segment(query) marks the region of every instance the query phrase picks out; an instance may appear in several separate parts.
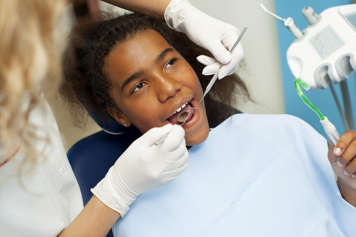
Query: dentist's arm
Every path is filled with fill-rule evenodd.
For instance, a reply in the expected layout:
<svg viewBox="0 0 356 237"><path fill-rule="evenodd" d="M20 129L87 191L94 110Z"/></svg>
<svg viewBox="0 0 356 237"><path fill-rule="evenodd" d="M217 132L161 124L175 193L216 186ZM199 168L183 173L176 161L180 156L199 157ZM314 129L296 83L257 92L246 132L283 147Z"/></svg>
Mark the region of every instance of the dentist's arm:
<svg viewBox="0 0 356 237"><path fill-rule="evenodd" d="M107 206L94 195L89 201L81 212L70 225L61 232L57 237L74 237L72 236L81 237L105 237L118 218L120 217L120 214Z"/></svg>
<svg viewBox="0 0 356 237"><path fill-rule="evenodd" d="M182 127L169 124L159 128L153 128L132 143L109 170L105 177L91 190L94 195L83 210L71 224L59 235L60 237L75 236L92 237L105 236L117 219L124 216L127 212L137 196L149 190L167 183L180 175L187 166L188 154L184 137L185 133Z"/></svg>

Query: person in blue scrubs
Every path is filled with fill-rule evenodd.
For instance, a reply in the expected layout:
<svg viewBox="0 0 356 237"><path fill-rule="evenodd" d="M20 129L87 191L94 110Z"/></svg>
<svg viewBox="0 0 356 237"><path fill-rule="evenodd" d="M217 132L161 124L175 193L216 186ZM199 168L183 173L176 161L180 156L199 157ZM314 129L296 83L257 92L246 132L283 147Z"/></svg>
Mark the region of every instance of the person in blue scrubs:
<svg viewBox="0 0 356 237"><path fill-rule="evenodd" d="M205 52L178 33L172 31L157 19L134 14L95 24L81 32L84 40L75 40L71 43L75 53L69 54L65 80L68 93L73 92L79 101L84 101L103 113L108 113L119 123L126 127L134 126L144 134L151 129L171 123L180 125L185 130L185 142L189 149L189 166L176 178L167 184L148 190L137 197L127 212L123 213L113 229L115 236L125 237L140 236L253 236L288 236L339 237L356 235L356 181L355 177L356 167L356 131L348 131L342 135L336 147L329 145L325 139L306 123L290 115L263 115L241 114L234 115L230 112L215 106L209 101L213 98L231 103L235 85L239 94L247 94L243 83L235 75L217 82L205 103L199 103L208 78L200 75L201 65L195 64L195 57ZM224 119L216 128L210 129L209 122ZM130 159L125 153L117 160L117 165ZM186 115L186 121L182 122L181 117ZM215 109L215 113L206 113Z"/></svg>

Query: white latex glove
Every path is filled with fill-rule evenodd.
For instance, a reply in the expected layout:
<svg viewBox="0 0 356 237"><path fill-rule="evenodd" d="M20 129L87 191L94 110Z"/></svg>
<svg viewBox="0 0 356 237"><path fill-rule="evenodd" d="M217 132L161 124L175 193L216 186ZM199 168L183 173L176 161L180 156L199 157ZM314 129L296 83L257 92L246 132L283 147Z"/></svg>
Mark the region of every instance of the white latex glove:
<svg viewBox="0 0 356 237"><path fill-rule="evenodd" d="M215 59L205 56L199 56L197 60L207 66L203 70L203 75L211 75L218 72L218 78L221 79L228 75L234 73L235 69L243 57L243 49L240 43L234 50L232 54L228 51L231 49L238 37L240 32L236 27L209 16L193 6L186 0L171 0L166 10L164 15L166 22L171 28L184 33L196 44L210 51L215 58Z"/></svg>
<svg viewBox="0 0 356 237"><path fill-rule="evenodd" d="M100 199L103 203L119 213L123 217L128 210L130 205L136 198L140 194L147 191L164 184L176 178L187 166L188 152L184 138L185 132L181 126L168 124L159 128L153 128L144 134L132 143L109 170L105 177L91 190L94 195Z"/></svg>

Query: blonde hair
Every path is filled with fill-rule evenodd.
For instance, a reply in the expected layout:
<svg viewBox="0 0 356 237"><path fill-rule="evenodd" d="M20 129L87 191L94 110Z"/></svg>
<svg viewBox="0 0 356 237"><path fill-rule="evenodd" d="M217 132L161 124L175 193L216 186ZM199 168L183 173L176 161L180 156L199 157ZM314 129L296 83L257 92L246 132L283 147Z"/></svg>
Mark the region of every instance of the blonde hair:
<svg viewBox="0 0 356 237"><path fill-rule="evenodd" d="M60 80L60 52L55 33L56 23L66 4L66 0L0 0L0 30L1 34L0 43L0 148L7 154L11 152L9 147L16 143L21 144L21 150L25 158L24 162L33 163L40 157L40 152L36 147L37 139L44 139L38 135L38 127L29 120L29 117L34 108L44 108L45 104L41 101L41 89L46 81L50 81L50 84L55 87Z"/></svg>

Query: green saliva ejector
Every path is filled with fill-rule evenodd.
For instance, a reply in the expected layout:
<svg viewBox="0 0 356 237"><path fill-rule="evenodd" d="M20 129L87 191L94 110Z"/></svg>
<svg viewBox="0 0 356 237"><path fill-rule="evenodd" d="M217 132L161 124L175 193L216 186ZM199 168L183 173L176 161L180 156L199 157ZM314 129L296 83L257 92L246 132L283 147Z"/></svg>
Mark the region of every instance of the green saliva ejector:
<svg viewBox="0 0 356 237"><path fill-rule="evenodd" d="M302 88L307 90L308 86L304 81L303 82L300 78L296 78L298 79L295 79L295 87L298 95L304 103L305 104L319 117L320 121L321 124L326 134L330 140L335 146L340 137L338 132L336 128L328 119L307 97L303 92Z"/></svg>

